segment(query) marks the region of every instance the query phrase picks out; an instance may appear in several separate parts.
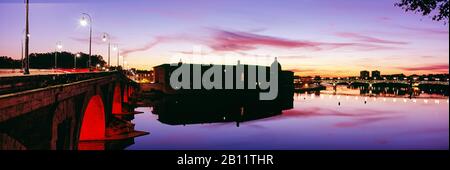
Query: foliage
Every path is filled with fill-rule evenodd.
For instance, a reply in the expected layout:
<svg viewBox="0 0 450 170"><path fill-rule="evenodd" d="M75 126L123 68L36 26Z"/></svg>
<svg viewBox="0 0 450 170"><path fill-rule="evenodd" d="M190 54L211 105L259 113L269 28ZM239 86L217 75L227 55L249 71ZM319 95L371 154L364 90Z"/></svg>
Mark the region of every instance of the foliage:
<svg viewBox="0 0 450 170"><path fill-rule="evenodd" d="M413 11L417 13L421 13L424 16L432 15L432 19L438 21L442 21L445 23L449 22L448 21L449 13L449 5L448 0L399 0L401 1L397 3L394 5L403 8L406 12L411 11Z"/></svg>

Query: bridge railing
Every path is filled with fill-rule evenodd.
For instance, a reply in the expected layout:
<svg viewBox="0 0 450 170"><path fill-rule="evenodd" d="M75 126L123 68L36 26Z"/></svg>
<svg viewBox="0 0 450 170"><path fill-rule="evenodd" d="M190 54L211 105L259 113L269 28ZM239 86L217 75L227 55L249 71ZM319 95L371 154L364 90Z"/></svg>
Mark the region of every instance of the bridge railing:
<svg viewBox="0 0 450 170"><path fill-rule="evenodd" d="M28 90L46 87L54 85L58 85L70 83L89 79L101 77L115 74L119 73L116 71L109 72L103 72L81 73L55 74L43 75L36 75L20 76L0 77L0 95L18 92Z"/></svg>

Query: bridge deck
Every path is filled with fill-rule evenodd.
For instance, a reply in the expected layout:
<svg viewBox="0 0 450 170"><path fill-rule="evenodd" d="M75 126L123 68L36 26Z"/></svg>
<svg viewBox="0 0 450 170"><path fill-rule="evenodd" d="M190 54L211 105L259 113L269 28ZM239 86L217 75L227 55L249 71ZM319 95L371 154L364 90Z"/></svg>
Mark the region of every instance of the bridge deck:
<svg viewBox="0 0 450 170"><path fill-rule="evenodd" d="M0 95L14 93L34 89L47 87L49 86L65 84L90 79L107 76L118 73L117 71L112 71L110 72L99 72L77 73L68 73L42 74L7 76L4 75L0 77Z"/></svg>

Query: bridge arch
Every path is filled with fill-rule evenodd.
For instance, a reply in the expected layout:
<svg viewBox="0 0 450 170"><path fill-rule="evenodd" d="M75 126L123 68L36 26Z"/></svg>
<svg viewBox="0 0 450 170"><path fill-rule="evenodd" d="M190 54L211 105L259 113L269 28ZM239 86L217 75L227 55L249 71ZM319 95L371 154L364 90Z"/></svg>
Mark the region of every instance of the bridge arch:
<svg viewBox="0 0 450 170"><path fill-rule="evenodd" d="M104 106L103 101L100 95L94 95L89 101L84 113L82 120L79 140L82 141L97 140L101 140L105 138L106 128L106 122Z"/></svg>
<svg viewBox="0 0 450 170"><path fill-rule="evenodd" d="M128 102L129 94L130 90L129 92L130 87L125 87L124 90L123 98L123 102L127 103Z"/></svg>
<svg viewBox="0 0 450 170"><path fill-rule="evenodd" d="M114 114L118 114L122 113L122 100L121 87L119 83L117 83L114 88L113 100L112 109L112 113Z"/></svg>
<svg viewBox="0 0 450 170"><path fill-rule="evenodd" d="M0 150L27 150L27 149L22 143L6 134L0 132Z"/></svg>
<svg viewBox="0 0 450 170"><path fill-rule="evenodd" d="M76 105L74 100L66 100L59 103L55 110L52 121L52 131L50 147L52 150L73 149L73 136L75 130L76 118L76 114L78 111L75 105Z"/></svg>

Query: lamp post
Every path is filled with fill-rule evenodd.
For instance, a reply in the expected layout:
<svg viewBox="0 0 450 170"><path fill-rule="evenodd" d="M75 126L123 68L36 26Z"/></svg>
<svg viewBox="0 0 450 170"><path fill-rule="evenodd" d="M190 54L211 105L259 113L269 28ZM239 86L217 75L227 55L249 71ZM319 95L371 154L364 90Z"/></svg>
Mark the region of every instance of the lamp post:
<svg viewBox="0 0 450 170"><path fill-rule="evenodd" d="M120 52L117 44L114 48L113 46L113 51L116 51L117 53L117 67L119 67L120 63L119 62L120 56Z"/></svg>
<svg viewBox="0 0 450 170"><path fill-rule="evenodd" d="M79 53L77 53L74 57L74 69L76 69L76 64L77 58L78 58L82 55Z"/></svg>
<svg viewBox="0 0 450 170"><path fill-rule="evenodd" d="M26 75L30 74L29 69L29 0L25 0L26 6L26 19L25 38L25 56L24 70L24 74Z"/></svg>
<svg viewBox="0 0 450 170"><path fill-rule="evenodd" d="M125 56L121 56L122 58L122 66L124 70L125 68Z"/></svg>
<svg viewBox="0 0 450 170"><path fill-rule="evenodd" d="M25 30L23 30L23 33L21 39L21 69L23 72L24 66L24 42L25 34Z"/></svg>
<svg viewBox="0 0 450 170"><path fill-rule="evenodd" d="M57 67L57 55L60 50L61 52L62 46L61 42L57 42L56 47L55 56L54 63L55 61L54 65L54 69L58 68Z"/></svg>
<svg viewBox="0 0 450 170"><path fill-rule="evenodd" d="M85 13L82 13L82 17L80 21L80 25L83 26L87 26L89 23L89 58L88 63L89 71L92 71L91 64L91 57L92 41L92 18L89 14ZM86 20L89 19L89 21Z"/></svg>
<svg viewBox="0 0 450 170"><path fill-rule="evenodd" d="M108 33L104 33L102 39L104 42L108 41L108 67L110 67L110 55L111 41L110 35Z"/></svg>

